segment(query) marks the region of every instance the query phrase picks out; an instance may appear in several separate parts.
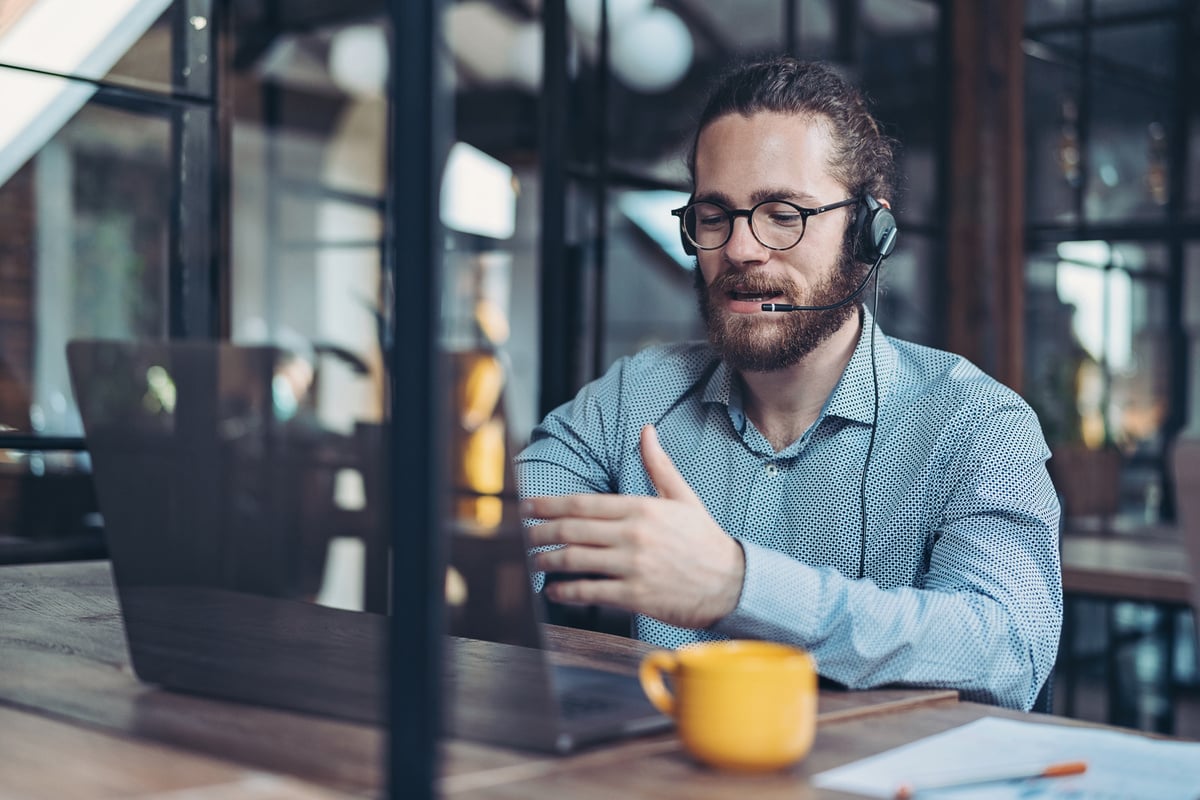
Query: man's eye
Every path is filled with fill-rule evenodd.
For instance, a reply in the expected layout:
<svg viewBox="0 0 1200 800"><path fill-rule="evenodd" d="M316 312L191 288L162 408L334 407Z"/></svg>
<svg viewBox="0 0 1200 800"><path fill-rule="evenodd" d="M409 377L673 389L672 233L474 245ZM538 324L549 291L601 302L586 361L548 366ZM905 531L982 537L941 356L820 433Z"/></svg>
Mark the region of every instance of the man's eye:
<svg viewBox="0 0 1200 800"><path fill-rule="evenodd" d="M704 227L713 228L724 226L726 218L724 214L710 214L708 215L700 216L697 223Z"/></svg>
<svg viewBox="0 0 1200 800"><path fill-rule="evenodd" d="M794 227L802 224L802 216L794 212L779 212L770 214L770 219L773 224L782 227Z"/></svg>

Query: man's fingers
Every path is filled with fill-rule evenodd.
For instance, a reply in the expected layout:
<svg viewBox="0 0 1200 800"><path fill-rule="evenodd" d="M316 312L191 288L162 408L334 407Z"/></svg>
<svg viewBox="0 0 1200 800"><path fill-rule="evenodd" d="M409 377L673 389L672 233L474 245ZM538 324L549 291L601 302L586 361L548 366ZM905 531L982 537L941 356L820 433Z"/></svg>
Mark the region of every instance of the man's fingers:
<svg viewBox="0 0 1200 800"><path fill-rule="evenodd" d="M533 556L533 565L536 570L551 573L586 573L617 577L623 576L624 572L620 557L609 548L574 545L540 552Z"/></svg>
<svg viewBox="0 0 1200 800"><path fill-rule="evenodd" d="M641 432L641 452L644 465L660 497L676 500L699 503L700 501L682 476L675 467L669 456L660 445L655 428L651 425L646 425Z"/></svg>
<svg viewBox="0 0 1200 800"><path fill-rule="evenodd" d="M574 495L531 497L523 500L520 507L520 514L527 519L537 519L550 520L562 518L578 518L604 520L621 519L631 514L642 499L636 496L609 494L580 494Z"/></svg>
<svg viewBox="0 0 1200 800"><path fill-rule="evenodd" d="M582 579L557 582L547 585L544 590L547 596L555 602L575 604L602 605L617 609L631 610L626 583L619 579Z"/></svg>
<svg viewBox="0 0 1200 800"><path fill-rule="evenodd" d="M580 545L598 547L608 547L618 543L619 529L612 521L574 518L552 520L527 528L527 539L530 546L535 547L551 545Z"/></svg>

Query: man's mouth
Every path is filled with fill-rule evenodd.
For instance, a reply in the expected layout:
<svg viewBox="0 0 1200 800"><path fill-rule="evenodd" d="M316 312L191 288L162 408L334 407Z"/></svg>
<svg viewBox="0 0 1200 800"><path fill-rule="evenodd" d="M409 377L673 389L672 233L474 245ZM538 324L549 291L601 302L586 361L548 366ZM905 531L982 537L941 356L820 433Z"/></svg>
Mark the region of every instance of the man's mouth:
<svg viewBox="0 0 1200 800"><path fill-rule="evenodd" d="M782 297L782 293L777 291L755 292L750 292L730 291L728 294L732 300L743 302L755 302L760 303L767 302L771 302Z"/></svg>

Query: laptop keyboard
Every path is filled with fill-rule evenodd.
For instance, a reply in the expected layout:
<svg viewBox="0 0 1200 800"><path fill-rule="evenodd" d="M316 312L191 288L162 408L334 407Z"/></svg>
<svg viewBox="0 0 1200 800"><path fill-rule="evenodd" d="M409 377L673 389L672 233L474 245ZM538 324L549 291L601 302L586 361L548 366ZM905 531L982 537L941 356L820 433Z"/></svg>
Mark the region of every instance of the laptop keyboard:
<svg viewBox="0 0 1200 800"><path fill-rule="evenodd" d="M588 668L557 665L555 669L555 681L561 714L564 719L577 719L596 716L632 713L640 715L654 715L654 709L646 698L636 677L605 672Z"/></svg>
<svg viewBox="0 0 1200 800"><path fill-rule="evenodd" d="M562 713L565 718L570 719L605 713L620 708L625 704L619 702L610 696L603 696L596 693L576 690L562 694L559 699Z"/></svg>

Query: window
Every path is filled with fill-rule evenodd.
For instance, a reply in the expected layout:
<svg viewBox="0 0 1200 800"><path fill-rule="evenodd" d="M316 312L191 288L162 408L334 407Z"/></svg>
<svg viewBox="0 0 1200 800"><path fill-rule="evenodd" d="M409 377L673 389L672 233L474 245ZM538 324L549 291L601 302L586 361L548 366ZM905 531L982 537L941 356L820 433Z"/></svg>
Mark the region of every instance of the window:
<svg viewBox="0 0 1200 800"><path fill-rule="evenodd" d="M1182 328L1184 252L1197 235L1182 170L1198 155L1188 152L1188 129L1196 114L1193 86L1181 64L1196 60L1185 51L1197 31L1186 4L1166 1L1147 4L1083 0L1073 3L1027 3L1026 54L1027 173L1026 394L1040 414L1052 451L1081 450L1119 452L1120 471L1102 491L1117 498L1116 512L1151 522L1170 512L1169 486L1165 478L1165 448L1186 417L1185 341ZM1069 496L1063 499L1068 516L1088 504Z"/></svg>
<svg viewBox="0 0 1200 800"><path fill-rule="evenodd" d="M65 360L65 342L76 337L137 338L213 335L212 180L214 117L211 20L207 3L160 0L121 0L89 6L85 14L70 0L29 0L7 5L0 15L0 92L7 108L0 129L0 364L0 447L0 560L103 555L98 515Z"/></svg>

